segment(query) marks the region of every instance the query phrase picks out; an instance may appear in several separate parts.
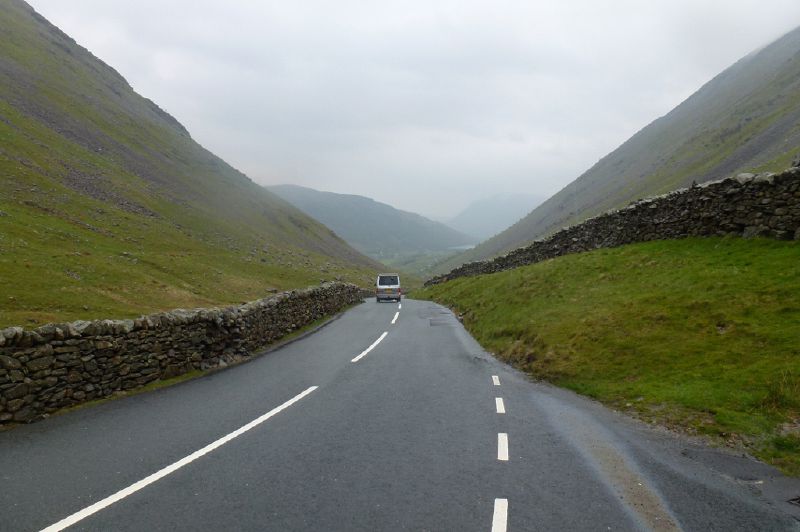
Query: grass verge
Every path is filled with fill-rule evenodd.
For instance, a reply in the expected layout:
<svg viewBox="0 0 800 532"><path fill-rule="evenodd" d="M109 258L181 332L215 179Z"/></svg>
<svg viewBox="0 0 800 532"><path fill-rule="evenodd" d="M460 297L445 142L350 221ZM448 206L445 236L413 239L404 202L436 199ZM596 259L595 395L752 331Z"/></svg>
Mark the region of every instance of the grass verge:
<svg viewBox="0 0 800 532"><path fill-rule="evenodd" d="M501 273L456 280L415 292L415 297L433 299L462 313L465 326L486 349L530 374L591 397L647 420L737 446L742 444L754 454L793 475L800 475L800 242L709 238L651 242L563 257Z"/></svg>

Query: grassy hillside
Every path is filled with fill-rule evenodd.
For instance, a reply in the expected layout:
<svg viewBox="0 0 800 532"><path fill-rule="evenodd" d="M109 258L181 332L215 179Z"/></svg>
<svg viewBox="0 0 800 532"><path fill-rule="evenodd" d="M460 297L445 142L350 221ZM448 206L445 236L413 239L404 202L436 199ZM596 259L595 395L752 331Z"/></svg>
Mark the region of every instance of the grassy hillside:
<svg viewBox="0 0 800 532"><path fill-rule="evenodd" d="M800 476L800 242L708 238L652 242L564 257L492 275L458 279L417 292L413 296L435 299L463 314L464 324L485 348L530 374L595 398L643 418L747 445L754 453Z"/></svg>
<svg viewBox="0 0 800 532"><path fill-rule="evenodd" d="M0 171L0 326L92 317L123 317L157 309L229 303L263 296L267 290L301 286L338 276L368 284L379 265L357 252L322 225L259 186L193 141L187 131L172 117L133 90L121 76L18 0L0 0Z"/></svg>
<svg viewBox="0 0 800 532"><path fill-rule="evenodd" d="M268 189L332 229L352 246L369 256L395 267L400 267L412 272L424 271L425 266L439 258L453 253L452 248L475 243L476 239L438 222L433 221L417 214L397 209L391 206L362 196L325 192L293 185L277 185Z"/></svg>
<svg viewBox="0 0 800 532"><path fill-rule="evenodd" d="M522 246L536 239L610 209L622 207L635 200L667 192L682 187L743 172L779 171L789 167L793 157L800 153L800 27L770 45L747 56L717 76L667 115L654 121L601 160L586 172L510 228L473 249L442 264L437 269L444 272L466 262L489 258Z"/></svg>

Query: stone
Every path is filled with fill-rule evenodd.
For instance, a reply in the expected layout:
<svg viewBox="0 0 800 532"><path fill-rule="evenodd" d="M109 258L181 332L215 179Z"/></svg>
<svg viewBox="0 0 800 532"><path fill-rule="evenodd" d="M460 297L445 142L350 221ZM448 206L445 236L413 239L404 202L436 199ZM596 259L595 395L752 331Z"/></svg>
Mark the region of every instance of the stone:
<svg viewBox="0 0 800 532"><path fill-rule="evenodd" d="M14 413L13 420L19 422L26 422L30 421L35 417L35 413L31 407L25 407Z"/></svg>
<svg viewBox="0 0 800 532"><path fill-rule="evenodd" d="M59 354L74 353L79 351L79 348L76 346L65 345L67 346L62 346L56 347L54 348L54 352Z"/></svg>
<svg viewBox="0 0 800 532"><path fill-rule="evenodd" d="M92 324L92 322L83 320L79 320L68 324L68 335L72 338L80 337Z"/></svg>
<svg viewBox="0 0 800 532"><path fill-rule="evenodd" d="M3 394L6 399L16 399L21 398L28 394L29 388L28 384L25 383L21 383L5 391Z"/></svg>
<svg viewBox="0 0 800 532"><path fill-rule="evenodd" d="M50 367L54 362L55 358L51 356L42 356L44 357L37 358L30 361L26 364L27 367L30 372L36 372L41 371Z"/></svg>
<svg viewBox="0 0 800 532"><path fill-rule="evenodd" d="M24 331L22 327L8 327L0 331L0 335L2 335L8 344L14 345L17 340L22 338Z"/></svg>
<svg viewBox="0 0 800 532"><path fill-rule="evenodd" d="M4 355L0 355L0 366L7 370L18 369L22 367L22 365L17 359Z"/></svg>
<svg viewBox="0 0 800 532"><path fill-rule="evenodd" d="M22 399L9 400L6 406L7 411L11 412L15 412L24 406L26 400Z"/></svg>

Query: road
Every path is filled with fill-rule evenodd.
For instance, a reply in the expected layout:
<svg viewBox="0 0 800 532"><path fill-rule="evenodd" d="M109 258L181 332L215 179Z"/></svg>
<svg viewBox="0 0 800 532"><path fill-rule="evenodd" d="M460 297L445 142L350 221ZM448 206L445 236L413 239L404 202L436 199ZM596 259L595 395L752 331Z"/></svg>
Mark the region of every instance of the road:
<svg viewBox="0 0 800 532"><path fill-rule="evenodd" d="M750 459L711 449L651 428L566 391L531 380L485 353L448 310L429 302L405 300L401 304L368 302L357 306L309 336L243 364L167 388L74 411L0 433L0 530L57 530L70 524L70 530L449 530L459 531L586 530L800 530L800 507L784 502L800 494L800 483Z"/></svg>

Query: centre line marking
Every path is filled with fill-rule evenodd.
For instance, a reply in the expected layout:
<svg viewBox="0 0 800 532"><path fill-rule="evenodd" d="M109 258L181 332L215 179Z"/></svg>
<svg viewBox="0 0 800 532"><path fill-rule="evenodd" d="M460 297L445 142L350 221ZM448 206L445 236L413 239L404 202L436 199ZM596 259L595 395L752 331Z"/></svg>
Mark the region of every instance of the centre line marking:
<svg viewBox="0 0 800 532"><path fill-rule="evenodd" d="M392 318L391 324L395 324L397 320L399 315L399 310L394 316L393 320Z"/></svg>
<svg viewBox="0 0 800 532"><path fill-rule="evenodd" d="M317 386L312 386L296 396L238 429L185 457L139 481L99 501L84 509L77 512L46 528L41 532L53 532L60 531L74 524L125 498L196 460L252 429L305 397L317 389Z"/></svg>
<svg viewBox="0 0 800 532"><path fill-rule="evenodd" d="M377 340L366 349L357 356L351 360L352 363L356 363L365 356L372 350L388 335L388 331L382 334Z"/></svg>
<svg viewBox="0 0 800 532"><path fill-rule="evenodd" d="M500 386L500 384L499 377L494 375L492 377L493 384L496 386Z"/></svg>
<svg viewBox="0 0 800 532"><path fill-rule="evenodd" d="M402 309L402 305L400 302L398 305L398 309Z"/></svg>
<svg viewBox="0 0 800 532"><path fill-rule="evenodd" d="M508 442L508 437L507 433L498 433L498 460L503 461L509 461Z"/></svg>
<svg viewBox="0 0 800 532"><path fill-rule="evenodd" d="M497 413L500 414L505 414L505 408L503 399L498 397L499 398L495 398L496 408Z"/></svg>
<svg viewBox="0 0 800 532"><path fill-rule="evenodd" d="M508 500L503 498L496 498L494 502L494 509L492 525L492 532L506 532L507 528Z"/></svg>

